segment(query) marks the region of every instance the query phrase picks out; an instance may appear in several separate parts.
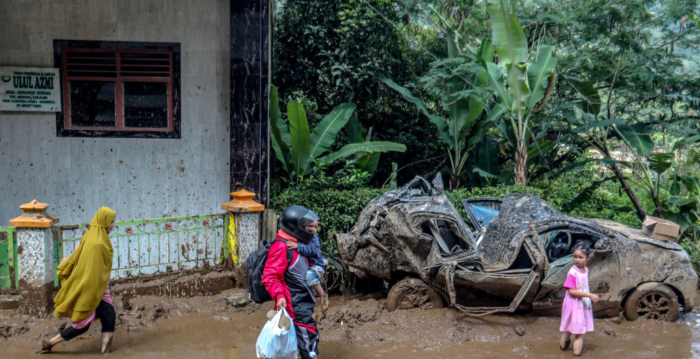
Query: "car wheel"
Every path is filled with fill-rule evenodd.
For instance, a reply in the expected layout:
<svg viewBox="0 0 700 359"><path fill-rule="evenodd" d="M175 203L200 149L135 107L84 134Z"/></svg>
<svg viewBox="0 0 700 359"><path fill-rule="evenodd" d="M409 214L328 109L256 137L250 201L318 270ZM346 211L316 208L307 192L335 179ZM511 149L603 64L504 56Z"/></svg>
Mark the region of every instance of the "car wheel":
<svg viewBox="0 0 700 359"><path fill-rule="evenodd" d="M668 286L658 283L644 283L636 288L628 297L625 302L624 309L624 315L628 320L633 321L640 318L657 320L674 321L678 319L679 311L678 295Z"/></svg>
<svg viewBox="0 0 700 359"><path fill-rule="evenodd" d="M437 308L443 308L443 302L441 296L433 289L426 284L421 280L417 278L406 278L395 284L389 291L386 303L387 310L391 312L397 309L408 309L417 307L422 309Z"/></svg>

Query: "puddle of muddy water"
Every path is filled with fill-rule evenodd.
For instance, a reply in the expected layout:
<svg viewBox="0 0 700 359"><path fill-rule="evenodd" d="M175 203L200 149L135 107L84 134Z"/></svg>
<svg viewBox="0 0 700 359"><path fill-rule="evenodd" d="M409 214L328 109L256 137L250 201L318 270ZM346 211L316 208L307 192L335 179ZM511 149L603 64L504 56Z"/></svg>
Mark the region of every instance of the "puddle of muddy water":
<svg viewBox="0 0 700 359"><path fill-rule="evenodd" d="M417 310L402 310L390 313L383 309L383 300L345 301L336 296L324 316L319 313L321 333L320 358L342 358L346 359L377 358L415 359L422 358L493 358L514 357L537 358L570 358L573 352L561 352L558 347L559 318L516 316L491 316L482 320L469 318L449 309ZM158 298L137 298L128 303L131 310L125 310L117 299L117 312L125 313L108 358L211 358L246 359L255 357L255 341L266 320L266 313L271 304L255 308L238 308L212 302L233 293L229 291L217 296L170 300ZM690 314L677 323L624 322L620 325L604 320L596 320L596 330L586 336L584 356L594 358L687 358L700 357L700 314ZM34 320L7 312L0 312L0 325L25 325L29 331L2 340L2 358L25 358L33 353L42 337L56 334L60 319ZM99 353L99 322L86 334L91 338L79 339L57 346L50 358L104 358Z"/></svg>

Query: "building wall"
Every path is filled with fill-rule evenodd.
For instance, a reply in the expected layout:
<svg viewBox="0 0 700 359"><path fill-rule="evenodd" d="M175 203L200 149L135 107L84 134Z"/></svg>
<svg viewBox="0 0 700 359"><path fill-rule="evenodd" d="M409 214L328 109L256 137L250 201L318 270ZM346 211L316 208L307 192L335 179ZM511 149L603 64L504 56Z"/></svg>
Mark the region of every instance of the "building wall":
<svg viewBox="0 0 700 359"><path fill-rule="evenodd" d="M230 168L229 92L230 88L230 51L229 0L41 0L2 0L0 4L0 66L54 67L53 39L119 41L172 42L181 43L181 139L80 138L56 137L56 114L50 113L0 112L0 226L8 225L8 220L22 213L17 206L35 199L50 204L49 213L60 216L60 224L88 223L100 206L108 206L117 211L117 220L217 213L221 213L220 204L229 200Z"/></svg>

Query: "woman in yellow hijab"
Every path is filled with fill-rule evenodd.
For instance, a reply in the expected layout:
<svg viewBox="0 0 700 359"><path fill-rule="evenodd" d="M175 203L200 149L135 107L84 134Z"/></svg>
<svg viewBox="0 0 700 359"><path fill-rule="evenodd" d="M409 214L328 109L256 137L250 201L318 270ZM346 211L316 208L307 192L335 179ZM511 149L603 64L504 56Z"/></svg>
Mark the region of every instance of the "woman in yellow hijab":
<svg viewBox="0 0 700 359"><path fill-rule="evenodd" d="M48 353L55 345L74 338L86 332L89 328L91 322L99 318L102 324L103 341L102 348L102 354L106 353L111 345L113 335L115 327L116 317L108 286L112 267L113 251L112 245L108 235L114 227L115 211L106 207L101 207L96 213L78 246L70 257L63 259L57 268L57 273L62 286L54 300L55 307L54 316L59 317L65 317L72 318L73 325L49 340L43 340L41 353Z"/></svg>

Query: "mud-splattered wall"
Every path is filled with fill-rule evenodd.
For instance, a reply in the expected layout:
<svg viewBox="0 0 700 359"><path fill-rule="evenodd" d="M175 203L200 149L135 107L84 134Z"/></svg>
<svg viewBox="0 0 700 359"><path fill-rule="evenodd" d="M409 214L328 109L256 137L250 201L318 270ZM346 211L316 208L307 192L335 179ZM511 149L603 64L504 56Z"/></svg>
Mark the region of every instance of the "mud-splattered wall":
<svg viewBox="0 0 700 359"><path fill-rule="evenodd" d="M7 225L9 219L21 214L18 206L35 198L51 205L48 212L61 216L61 224L87 223L100 206L109 206L117 211L118 220L215 213L221 212L220 204L229 200L230 168L230 51L229 0L128 0L52 1L2 0L0 4L0 66L54 67L53 39L79 40L165 42L181 43L181 139L77 138L56 136L56 115L49 113L0 112L0 225Z"/></svg>

